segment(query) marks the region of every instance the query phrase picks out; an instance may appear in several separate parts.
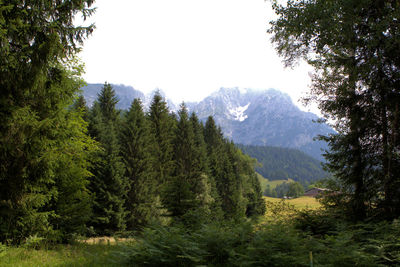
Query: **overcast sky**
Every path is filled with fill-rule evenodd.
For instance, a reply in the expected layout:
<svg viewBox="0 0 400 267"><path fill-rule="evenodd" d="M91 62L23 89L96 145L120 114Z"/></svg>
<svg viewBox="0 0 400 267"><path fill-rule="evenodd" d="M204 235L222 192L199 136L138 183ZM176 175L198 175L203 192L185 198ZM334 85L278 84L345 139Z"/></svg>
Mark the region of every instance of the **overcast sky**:
<svg viewBox="0 0 400 267"><path fill-rule="evenodd" d="M270 20L274 18L269 1L259 0L105 0L96 0L97 12L92 18L97 28L89 39L85 43L81 58L86 66L85 80L90 83L102 83L106 82L129 85L145 93L160 87L174 102L189 101L199 101L221 87L236 87L265 89L274 88L289 94L295 103L307 90L310 83L309 73L311 69L304 64L292 69L285 69L270 42L270 37L266 32Z"/></svg>

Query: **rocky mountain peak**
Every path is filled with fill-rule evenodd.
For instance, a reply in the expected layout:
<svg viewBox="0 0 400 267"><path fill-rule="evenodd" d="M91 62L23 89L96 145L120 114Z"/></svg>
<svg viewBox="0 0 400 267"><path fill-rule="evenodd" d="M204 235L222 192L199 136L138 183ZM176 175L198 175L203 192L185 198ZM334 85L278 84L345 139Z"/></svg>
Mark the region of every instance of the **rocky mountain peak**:
<svg viewBox="0 0 400 267"><path fill-rule="evenodd" d="M319 135L326 135L334 132L329 126L312 122L318 118L315 114L301 111L292 101L289 95L274 89L235 88L222 88L199 102L186 104L190 112L194 112L198 115L199 119L204 121L211 115L222 129L226 137L230 138L236 143L250 145L263 145L292 148L298 149L322 161L322 149L326 149L327 145L321 141L313 141ZM117 107L121 109L128 109L134 98L141 98L146 110L149 106L156 90L146 95L131 87L119 85L113 85L119 100ZM103 84L90 84L82 89L88 105L91 106ZM175 112L180 107L166 97L165 93L160 91L161 95L167 99L167 103L171 111Z"/></svg>

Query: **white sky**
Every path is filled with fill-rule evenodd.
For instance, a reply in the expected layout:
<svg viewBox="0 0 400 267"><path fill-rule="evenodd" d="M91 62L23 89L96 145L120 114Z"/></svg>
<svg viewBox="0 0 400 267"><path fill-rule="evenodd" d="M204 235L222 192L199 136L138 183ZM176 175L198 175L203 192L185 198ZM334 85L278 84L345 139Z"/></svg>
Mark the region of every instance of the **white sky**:
<svg viewBox="0 0 400 267"><path fill-rule="evenodd" d="M160 87L176 104L182 101L199 101L221 87L237 87L266 89L274 88L289 94L295 103L307 90L310 83L309 73L312 69L304 64L291 69L284 69L283 65L272 46L267 33L268 23L274 17L269 0L102 0L96 0L97 12L91 19L95 22L97 28L92 35L85 43L83 51L80 56L86 67L85 80L89 83L102 83L106 82L129 85L145 93Z"/></svg>

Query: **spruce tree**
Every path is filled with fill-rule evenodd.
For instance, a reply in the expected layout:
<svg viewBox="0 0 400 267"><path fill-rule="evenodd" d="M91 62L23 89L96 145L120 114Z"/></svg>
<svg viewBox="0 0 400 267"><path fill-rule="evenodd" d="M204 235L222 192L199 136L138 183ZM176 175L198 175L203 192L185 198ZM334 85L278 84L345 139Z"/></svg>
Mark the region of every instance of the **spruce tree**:
<svg viewBox="0 0 400 267"><path fill-rule="evenodd" d="M57 163L55 166L55 187L57 190L57 197L53 199L47 209L56 215L50 222L58 232L58 241L67 242L71 241L76 235L85 235L87 232L87 225L92 215L92 208L93 196L89 190L89 179L91 175L89 171L91 158L97 153L98 149L97 143L87 135L87 123L83 120L84 110L80 108L69 110L65 110L60 113L61 119L59 128L67 140L58 144L59 149L53 152L52 157L57 158Z"/></svg>
<svg viewBox="0 0 400 267"><path fill-rule="evenodd" d="M127 226L128 230L137 229L157 219L159 213L156 192L157 187L155 173L153 169L154 159L151 153L151 145L153 141L151 138L148 122L143 111L142 104L140 99L134 99L129 110L125 115L124 121L121 127L120 141L121 147L121 154L125 168L125 175L127 178L129 187L125 204L127 212Z"/></svg>
<svg viewBox="0 0 400 267"><path fill-rule="evenodd" d="M124 174L124 169L120 153L120 148L118 139L119 123L119 113L115 107L118 101L110 84L105 83L98 97L97 103L92 107L90 119L91 131L95 135L93 136L99 143L102 149L97 153L97 157L92 170L93 176L91 180L90 188L95 195L93 210L94 213L91 224L96 230L96 234L109 235L117 231L122 231L126 227L125 222L126 212L124 208L124 202L127 191L127 183Z"/></svg>
<svg viewBox="0 0 400 267"><path fill-rule="evenodd" d="M151 136L153 141L151 145L152 156L154 157L153 168L156 177L157 193L161 198L162 201L165 196L164 192L164 185L170 180L174 166L173 159L173 146L172 141L174 133L175 120L169 113L167 104L160 94L156 93L153 98L148 115Z"/></svg>
<svg viewBox="0 0 400 267"><path fill-rule="evenodd" d="M172 179L167 182L164 203L171 215L175 217L184 217L189 212L195 211L200 212L200 208L204 212L210 201L210 185L205 172L205 164L202 157L200 148L196 144L195 136L192 124L189 119L186 107L183 103L178 113L179 120L175 129L175 136L173 141L174 155L174 169Z"/></svg>
<svg viewBox="0 0 400 267"><path fill-rule="evenodd" d="M221 129L217 127L212 117L209 117L206 122L204 130L204 138L206 143L209 160L209 164L210 172L215 181L215 183L218 195L218 199L221 208L224 214L225 218L236 218L240 217L237 207L239 196L237 176L234 169L232 155L230 154L229 146L224 139Z"/></svg>
<svg viewBox="0 0 400 267"><path fill-rule="evenodd" d="M84 14L86 18L93 12L90 7L94 1L88 0L77 1L75 4L67 5L63 2L45 1L26 1L4 0L0 6L0 122L0 242L19 242L30 235L46 237L53 235L54 226L51 220L58 216L49 207L57 195L59 177L72 180L76 178L76 182L86 178L84 156L81 163L74 165L75 173L58 174L62 162L70 161L59 157L70 140L74 137L73 146L78 155L84 155L80 141L86 142L82 125L78 123L65 134L63 125L73 125L80 119L65 115L65 110L72 104L72 100L81 85L79 79L81 68L72 60L78 49L78 44L82 44L85 37L93 31L93 26L85 27L77 26L73 23L75 15ZM84 186L76 190L84 190Z"/></svg>

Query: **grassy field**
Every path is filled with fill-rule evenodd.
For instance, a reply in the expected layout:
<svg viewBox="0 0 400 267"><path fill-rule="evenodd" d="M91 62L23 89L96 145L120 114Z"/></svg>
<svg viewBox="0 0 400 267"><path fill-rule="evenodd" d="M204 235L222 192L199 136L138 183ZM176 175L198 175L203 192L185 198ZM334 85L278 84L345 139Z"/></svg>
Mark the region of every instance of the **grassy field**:
<svg viewBox="0 0 400 267"><path fill-rule="evenodd" d="M23 248L9 247L4 251L0 252L0 267L27 267L36 266L34 267L67 266L121 266L118 260L117 247L116 245L109 245L105 243L100 244L86 244L64 245L59 245L51 249L39 249L39 250Z"/></svg>
<svg viewBox="0 0 400 267"><path fill-rule="evenodd" d="M276 186L285 182L290 182L294 181L292 179L284 180L273 180L271 181L266 178L265 178L261 175L257 173L258 179L259 180L261 185L262 191L266 191L265 190L268 184L272 190L273 189L276 187Z"/></svg>
<svg viewBox="0 0 400 267"><path fill-rule="evenodd" d="M321 205L315 198L303 196L298 198L292 199L284 199L268 197L264 197L266 204L266 212L264 216L262 223L274 222L285 221L296 216L298 212L302 210L315 209L321 208Z"/></svg>
<svg viewBox="0 0 400 267"><path fill-rule="evenodd" d="M313 197L301 196L302 197L291 199L286 199L284 200L279 198L265 197L263 198L267 201L274 202L274 203L284 201L284 202L294 206L297 209L316 209L321 207L321 204L314 198Z"/></svg>

